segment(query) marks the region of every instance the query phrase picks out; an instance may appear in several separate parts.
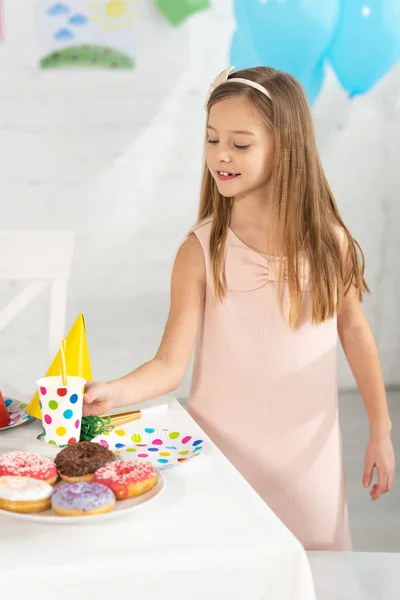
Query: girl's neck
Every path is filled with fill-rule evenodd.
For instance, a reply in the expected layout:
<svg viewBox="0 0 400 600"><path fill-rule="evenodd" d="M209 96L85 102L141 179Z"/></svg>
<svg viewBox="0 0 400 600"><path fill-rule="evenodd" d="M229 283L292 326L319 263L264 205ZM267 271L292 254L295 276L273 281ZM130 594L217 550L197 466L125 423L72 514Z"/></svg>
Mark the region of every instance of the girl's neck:
<svg viewBox="0 0 400 600"><path fill-rule="evenodd" d="M242 230L246 229L259 230L267 230L271 224L270 220L271 214L271 208L269 203L265 196L261 197L255 194L248 194L248 195L236 198L234 200L232 209L230 225L232 229Z"/></svg>

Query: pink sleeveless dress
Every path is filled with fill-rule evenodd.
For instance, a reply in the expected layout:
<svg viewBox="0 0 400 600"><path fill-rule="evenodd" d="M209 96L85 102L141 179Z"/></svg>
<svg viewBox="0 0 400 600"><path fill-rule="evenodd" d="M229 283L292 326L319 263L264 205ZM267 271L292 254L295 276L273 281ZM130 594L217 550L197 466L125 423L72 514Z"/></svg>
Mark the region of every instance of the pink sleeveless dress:
<svg viewBox="0 0 400 600"><path fill-rule="evenodd" d="M307 296L307 305L301 327L293 332L279 312L276 283L277 274L276 259L269 258L251 249L229 229L227 242L225 270L228 290L226 301L214 305L212 301L209 244L211 225L210 218L193 229L204 251L207 279L205 309L196 348L191 392L187 407L188 411L230 461L307 550L351 550L342 453L342 441L338 418L337 373L336 359L337 341L337 323L335 318L317 326L312 325L306 270L301 281ZM289 303L287 285L282 283L284 312L288 314Z"/></svg>

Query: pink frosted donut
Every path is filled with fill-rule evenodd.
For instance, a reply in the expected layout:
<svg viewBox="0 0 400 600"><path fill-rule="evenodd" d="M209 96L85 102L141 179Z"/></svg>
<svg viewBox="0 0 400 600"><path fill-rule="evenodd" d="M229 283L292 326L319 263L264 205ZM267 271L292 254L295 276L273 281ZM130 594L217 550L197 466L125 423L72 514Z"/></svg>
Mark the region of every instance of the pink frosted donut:
<svg viewBox="0 0 400 600"><path fill-rule="evenodd" d="M0 455L0 476L18 476L31 478L45 481L50 484L54 484L58 478L57 469L53 461L45 457L28 452L12 451Z"/></svg>
<svg viewBox="0 0 400 600"><path fill-rule="evenodd" d="M122 500L143 494L153 488L157 480L157 473L155 469L152 465L139 461L116 461L103 466L95 472L94 478L94 482L100 483L110 488L114 493L117 500Z"/></svg>

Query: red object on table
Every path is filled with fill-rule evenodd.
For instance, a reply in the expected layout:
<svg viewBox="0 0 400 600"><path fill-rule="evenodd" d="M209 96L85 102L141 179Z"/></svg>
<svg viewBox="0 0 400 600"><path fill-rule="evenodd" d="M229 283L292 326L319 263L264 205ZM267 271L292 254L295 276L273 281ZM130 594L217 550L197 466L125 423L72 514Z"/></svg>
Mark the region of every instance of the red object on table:
<svg viewBox="0 0 400 600"><path fill-rule="evenodd" d="M2 395L0 391L0 428L7 427L5 426L9 425L10 421L11 420L8 412Z"/></svg>

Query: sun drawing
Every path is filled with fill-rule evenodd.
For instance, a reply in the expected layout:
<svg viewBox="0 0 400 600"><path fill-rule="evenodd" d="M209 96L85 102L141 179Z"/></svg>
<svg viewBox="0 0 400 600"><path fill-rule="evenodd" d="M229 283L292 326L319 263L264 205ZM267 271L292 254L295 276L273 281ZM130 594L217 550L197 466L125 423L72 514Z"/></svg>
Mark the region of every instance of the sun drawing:
<svg viewBox="0 0 400 600"><path fill-rule="evenodd" d="M93 12L91 19L94 21L99 23L105 31L111 29L118 30L122 27L130 28L132 26L132 22L136 15L133 9L136 0L111 0L104 2L93 2L89 4Z"/></svg>

